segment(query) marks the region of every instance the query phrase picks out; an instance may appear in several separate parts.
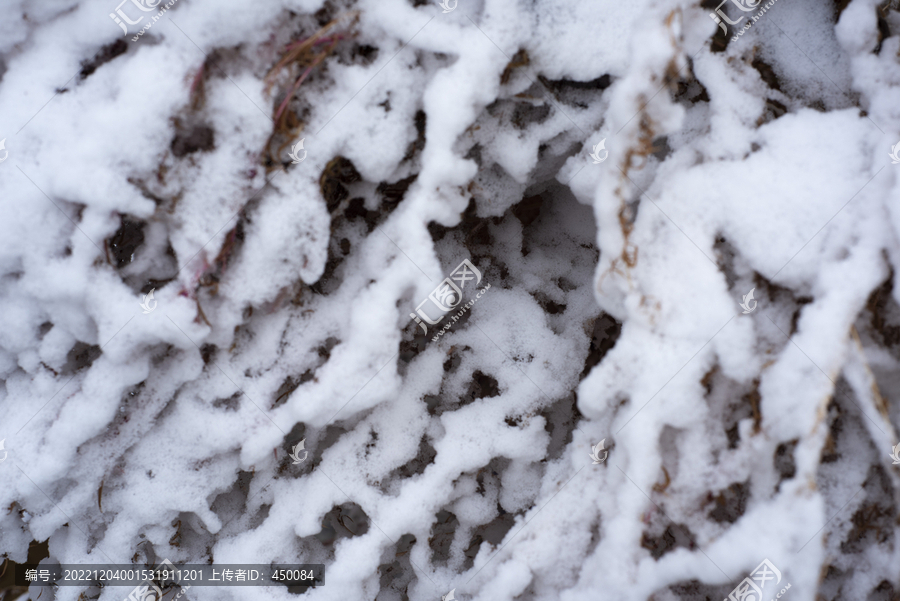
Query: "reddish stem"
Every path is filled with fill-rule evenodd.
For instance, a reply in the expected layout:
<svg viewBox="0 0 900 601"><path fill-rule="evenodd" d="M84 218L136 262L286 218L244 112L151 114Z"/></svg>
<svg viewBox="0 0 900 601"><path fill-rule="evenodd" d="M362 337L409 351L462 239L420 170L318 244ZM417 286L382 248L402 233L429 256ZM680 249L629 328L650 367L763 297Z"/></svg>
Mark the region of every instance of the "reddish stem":
<svg viewBox="0 0 900 601"><path fill-rule="evenodd" d="M345 38L342 34L338 34L332 37L321 38L312 43L313 47L314 46L333 41L339 41ZM293 42L289 44L285 47L285 51L289 51L294 49L307 42L311 38L305 38L300 40Z"/></svg>
<svg viewBox="0 0 900 601"><path fill-rule="evenodd" d="M190 94L191 98L193 98L198 87L202 80L205 69L205 61L199 69L195 75L192 82L190 90Z"/></svg>
<svg viewBox="0 0 900 601"><path fill-rule="evenodd" d="M320 53L310 66L305 69L279 107L274 118L277 121L293 96L302 83L310 73L314 67L318 65L326 56L327 52Z"/></svg>

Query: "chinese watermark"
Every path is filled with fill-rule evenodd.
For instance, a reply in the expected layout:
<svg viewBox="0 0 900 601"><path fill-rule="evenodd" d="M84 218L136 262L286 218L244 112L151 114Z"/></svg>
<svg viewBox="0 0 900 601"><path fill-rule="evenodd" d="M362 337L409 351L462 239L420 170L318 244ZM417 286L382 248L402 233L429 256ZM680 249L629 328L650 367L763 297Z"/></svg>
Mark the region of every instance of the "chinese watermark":
<svg viewBox="0 0 900 601"><path fill-rule="evenodd" d="M308 451L304 450L305 448L305 438L297 444L292 448L292 451L289 455L293 461L293 465L297 465L306 459L308 455ZM299 451L303 451L304 453L303 457L301 458L298 453Z"/></svg>
<svg viewBox="0 0 900 601"><path fill-rule="evenodd" d="M305 137L291 147L291 151L289 155L292 160L292 164L297 164L301 162L305 159L307 155L307 151L303 149L303 144ZM298 151L302 151L302 156L298 156Z"/></svg>
<svg viewBox="0 0 900 601"><path fill-rule="evenodd" d="M145 16L153 18L145 25L132 37L131 41L135 42L155 23L161 18L163 14L175 4L178 0L172 0L160 6L162 0L122 0L116 8L114 12L109 15L114 22L121 27L124 34L128 35L128 29L127 25L137 25L141 23ZM148 13L157 11L155 15L143 15L135 20L131 20L127 14L123 11L122 6L130 1L138 9L144 13Z"/></svg>
<svg viewBox="0 0 900 601"><path fill-rule="evenodd" d="M743 310L743 314L748 314L755 310L758 304L753 295L755 288L752 288L750 292L742 297L742 302L739 304Z"/></svg>
<svg viewBox="0 0 900 601"><path fill-rule="evenodd" d="M135 587L124 601L162 601L163 595L163 591L152 580L148 580L143 583ZM160 580L167 580L175 577L175 566L168 559L164 559L155 570ZM190 585L181 588L178 594L171 601L179 599L190 586Z"/></svg>
<svg viewBox="0 0 900 601"><path fill-rule="evenodd" d="M750 575L743 580L729 595L724 601L762 601L763 597L763 592L766 587L766 583L771 580L777 586L782 581L782 574L768 559L764 559L762 563L753 570ZM789 583L771 598L773 601L782 597L787 590L791 588L791 584ZM769 594L775 592L770 589Z"/></svg>
<svg viewBox="0 0 900 601"><path fill-rule="evenodd" d="M435 325L441 322L447 313L457 308L461 303L466 283L474 280L473 287L478 286L482 278L482 274L468 259L464 259L453 271L450 276L444 279L429 295L426 299L416 307L416 313L409 314L423 330L427 335L428 329L424 322ZM454 323L491 287L488 283L474 298L467 303L456 313L450 316L450 320L445 325L431 340L435 341L451 328ZM425 311L422 306L430 302L430 311Z"/></svg>
<svg viewBox="0 0 900 601"><path fill-rule="evenodd" d="M592 146L592 151L590 154L594 164L598 164L601 163L607 159L609 154L608 150L605 150L605 144L606 138L604 138L596 145ZM600 153L602 150L604 153L601 158Z"/></svg>
<svg viewBox="0 0 900 601"><path fill-rule="evenodd" d="M155 289L154 287L148 294L143 297L143 300L140 304L144 314L148 314L154 310L157 306L157 301L153 297Z"/></svg>
<svg viewBox="0 0 900 601"><path fill-rule="evenodd" d="M750 12L759 9L756 15L749 15L751 21L747 21L741 29L737 30L736 34L732 36L731 41L735 41L748 30L764 15L766 11L772 7L777 0L770 0L765 4L760 7L762 0L723 0L710 16L719 26L725 35L728 36L728 29L725 23L732 25L737 25L747 17L746 15L732 21L722 9L723 5L730 1L740 10L744 12Z"/></svg>
<svg viewBox="0 0 900 601"><path fill-rule="evenodd" d="M605 438L598 443L592 447L592 452L590 456L593 461L593 464L598 464L603 463L606 459L608 455L608 451L604 447L605 442ZM602 458L600 455L601 451L603 453Z"/></svg>
<svg viewBox="0 0 900 601"><path fill-rule="evenodd" d="M892 160L892 164L896 164L900 163L900 141L896 145L892 146L891 151L889 154ZM0 141L0 149L2 149L2 141Z"/></svg>
<svg viewBox="0 0 900 601"><path fill-rule="evenodd" d="M25 570L25 578L27 582L50 582L52 575L48 569L39 569L34 568Z"/></svg>

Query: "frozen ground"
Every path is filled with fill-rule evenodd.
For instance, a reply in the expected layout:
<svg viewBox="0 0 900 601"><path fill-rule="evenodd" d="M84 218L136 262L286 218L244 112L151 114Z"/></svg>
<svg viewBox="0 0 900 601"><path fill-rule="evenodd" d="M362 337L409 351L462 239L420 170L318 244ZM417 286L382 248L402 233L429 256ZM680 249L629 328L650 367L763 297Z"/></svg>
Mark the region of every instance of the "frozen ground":
<svg viewBox="0 0 900 601"><path fill-rule="evenodd" d="M0 550L11 562L104 563L322 563L326 584L301 593L312 600L437 600L452 590L458 600L722 600L766 558L781 574L763 593L792 600L900 600L900 468L889 455L900 439L900 187L900 76L900 4L870 0L679 1L339 0L177 0L153 22L159 0L6 0L0 25L0 385ZM462 290L464 302L436 325L414 320L419 304L466 258L481 276ZM0 595L44 600L124 599L128 587L13 587L8 572L0 577ZM194 588L180 598L193 601L297 599L284 588ZM602 439L607 457L597 464L588 455ZM302 440L308 454L297 464L290 454Z"/></svg>

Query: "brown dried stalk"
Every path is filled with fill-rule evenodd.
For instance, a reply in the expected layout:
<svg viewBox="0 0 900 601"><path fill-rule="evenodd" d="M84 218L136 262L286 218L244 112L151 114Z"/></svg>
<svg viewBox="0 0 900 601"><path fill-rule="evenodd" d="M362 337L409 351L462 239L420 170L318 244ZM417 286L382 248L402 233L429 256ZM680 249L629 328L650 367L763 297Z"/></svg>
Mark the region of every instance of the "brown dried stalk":
<svg viewBox="0 0 900 601"><path fill-rule="evenodd" d="M274 113L275 129L267 148L276 134L283 134L291 138L303 124L287 108L300 86L323 60L329 56L339 42L351 36L353 34L335 32L340 26L350 31L357 23L359 16L358 11L352 11L334 19L309 37L289 43L286 47L283 55L267 74L265 78L265 90L268 94L284 72L292 73L299 72L290 88ZM276 156L280 153L286 145L282 145Z"/></svg>
<svg viewBox="0 0 900 601"><path fill-rule="evenodd" d="M189 96L191 103L191 108L195 110L199 109L205 101L205 92L204 79L206 71L206 60L197 71L193 79L191 84Z"/></svg>
<svg viewBox="0 0 900 601"><path fill-rule="evenodd" d="M350 18L348 29L354 27L359 17L358 11L351 11L332 20L314 34L308 38L290 43L286 47L286 52L265 77L266 84L265 91L269 92L274 84L276 78L288 65L297 64L308 67L312 62L311 55L315 55L312 48L323 43L332 43L344 38L341 34L332 38L326 37L343 22Z"/></svg>

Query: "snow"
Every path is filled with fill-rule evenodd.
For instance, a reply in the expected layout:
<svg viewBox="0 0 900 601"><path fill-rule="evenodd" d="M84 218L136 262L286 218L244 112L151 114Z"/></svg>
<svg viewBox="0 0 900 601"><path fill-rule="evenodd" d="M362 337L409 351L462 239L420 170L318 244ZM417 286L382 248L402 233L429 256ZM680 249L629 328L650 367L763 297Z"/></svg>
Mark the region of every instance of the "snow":
<svg viewBox="0 0 900 601"><path fill-rule="evenodd" d="M33 3L12 0L0 29L0 136L9 154L0 164L0 430L7 457L0 461L0 554L24 564L33 541L48 543L48 563L324 563L326 584L302 593L309 599L435 600L453 589L459 600L723 598L766 557L780 569L791 600L861 598L897 589L899 472L888 454L898 440L900 192L889 149L900 140L900 14L870 0L853 0L842 10L805 0L778 1L743 35L728 44L706 8L694 3L464 0L446 14L437 2L284 0L263 4L178 0L137 39L153 13L123 3L125 15L145 17L124 36L109 16L118 7L99 0ZM272 117L305 65L291 66L267 92L266 77L288 43L307 37L337 16L334 50L306 79L287 109L298 127L281 134ZM424 334L409 315L464 258L477 267L488 290L457 320L447 317ZM284 587L193 588L185 599L292 599ZM52 599L123 599L124 587L44 589ZM302 137L307 157L292 165L286 149ZM309 457L296 466L287 453L303 439ZM593 465L589 450L603 438L610 455ZM588 154L603 139L609 156L598 164ZM756 309L745 314L738 303L753 289ZM152 289L153 311L141 306Z"/></svg>

